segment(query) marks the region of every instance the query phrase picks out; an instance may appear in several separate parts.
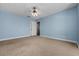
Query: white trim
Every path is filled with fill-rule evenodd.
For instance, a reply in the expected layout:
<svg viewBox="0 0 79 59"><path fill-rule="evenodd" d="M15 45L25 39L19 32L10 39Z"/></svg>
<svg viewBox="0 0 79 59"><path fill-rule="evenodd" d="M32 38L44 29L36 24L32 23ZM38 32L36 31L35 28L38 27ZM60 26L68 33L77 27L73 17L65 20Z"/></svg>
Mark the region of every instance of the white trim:
<svg viewBox="0 0 79 59"><path fill-rule="evenodd" d="M78 42L66 39L63 39L54 37L50 37L46 35L40 35L40 37L44 37L52 39L52 38L58 40L70 42L75 43L76 43ZM24 36L14 37L8 38L0 39L0 41L9 40L19 38L27 37L31 37L31 35L26 35L28 36ZM78 46L79 46L79 45L78 44Z"/></svg>
<svg viewBox="0 0 79 59"><path fill-rule="evenodd" d="M75 41L70 40L66 39L63 39L54 37L50 37L46 35L40 35L40 37L46 37L47 38L59 40L69 42L76 43L77 45L77 42Z"/></svg>
<svg viewBox="0 0 79 59"><path fill-rule="evenodd" d="M32 35L27 35L25 36L14 37L8 38L0 39L0 41L10 40L18 38L29 37Z"/></svg>
<svg viewBox="0 0 79 59"><path fill-rule="evenodd" d="M69 42L70 42L74 43L78 45L78 47L79 49L79 44L76 43L78 42L66 39L63 39L54 37L50 37L46 35L40 35L40 37L44 37L52 39L52 38L58 40ZM28 35L26 36L12 37L10 38L0 39L0 41L10 40L18 38L29 37L33 36L32 35Z"/></svg>

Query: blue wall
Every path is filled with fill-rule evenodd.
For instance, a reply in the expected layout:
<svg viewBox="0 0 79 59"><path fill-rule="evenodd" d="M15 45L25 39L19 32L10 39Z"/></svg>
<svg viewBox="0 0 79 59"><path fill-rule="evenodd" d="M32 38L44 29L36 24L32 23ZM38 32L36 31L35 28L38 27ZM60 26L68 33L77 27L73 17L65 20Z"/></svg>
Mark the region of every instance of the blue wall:
<svg viewBox="0 0 79 59"><path fill-rule="evenodd" d="M19 17L21 16L17 16L13 14L3 11L0 11L0 39L10 38L15 37L23 36L27 36L31 35L31 20L26 17L23 16Z"/></svg>
<svg viewBox="0 0 79 59"><path fill-rule="evenodd" d="M79 3L77 7L78 9L77 8L78 15L77 13L78 17L78 24L77 22L78 26L78 45L79 43Z"/></svg>
<svg viewBox="0 0 79 59"><path fill-rule="evenodd" d="M56 37L54 38L66 39L70 40L77 41L77 8L75 7L70 9L69 9L58 13L54 15L49 16L45 18L40 19L40 31L41 37L43 35L49 37L49 38L53 38Z"/></svg>

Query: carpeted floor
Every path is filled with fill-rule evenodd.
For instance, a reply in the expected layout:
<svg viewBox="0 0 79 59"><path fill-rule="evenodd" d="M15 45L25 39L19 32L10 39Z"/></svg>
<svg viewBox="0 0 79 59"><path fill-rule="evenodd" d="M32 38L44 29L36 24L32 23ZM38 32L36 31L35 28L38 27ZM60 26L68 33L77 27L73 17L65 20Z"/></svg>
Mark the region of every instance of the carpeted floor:
<svg viewBox="0 0 79 59"><path fill-rule="evenodd" d="M70 56L75 56L79 55L79 49L75 47L77 46L76 45L72 43L55 40L52 40L48 38L40 37L36 36L36 37L21 38L20 38L12 40L4 41L0 42L0 55L2 56L6 56L4 55L9 56L15 56L19 55L20 57L20 55L24 56L28 56L26 55L31 56L54 56L52 55L56 56L60 56L58 55L63 56L63 55L67 56L72 55Z"/></svg>

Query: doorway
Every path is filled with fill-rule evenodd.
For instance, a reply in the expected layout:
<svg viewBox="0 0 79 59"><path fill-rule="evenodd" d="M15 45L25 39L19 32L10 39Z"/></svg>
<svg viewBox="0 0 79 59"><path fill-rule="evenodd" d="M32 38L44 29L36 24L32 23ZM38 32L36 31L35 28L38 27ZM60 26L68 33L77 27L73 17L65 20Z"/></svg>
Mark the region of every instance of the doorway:
<svg viewBox="0 0 79 59"><path fill-rule="evenodd" d="M40 22L37 22L37 36L40 36Z"/></svg>

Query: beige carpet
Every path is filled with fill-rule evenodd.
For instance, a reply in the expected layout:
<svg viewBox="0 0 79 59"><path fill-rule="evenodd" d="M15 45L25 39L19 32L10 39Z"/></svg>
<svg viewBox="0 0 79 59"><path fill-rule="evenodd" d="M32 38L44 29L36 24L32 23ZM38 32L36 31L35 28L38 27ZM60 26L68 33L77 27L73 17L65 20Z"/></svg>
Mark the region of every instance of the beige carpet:
<svg viewBox="0 0 79 59"><path fill-rule="evenodd" d="M22 38L20 38L13 40L4 41L0 42L0 55L3 56L8 55L6 56L11 56L11 55L15 56L20 55L18 56L22 55L23 57L24 55L28 56L26 55L31 56L54 56L52 55L56 56L60 55L63 56L63 55L67 56L71 55L72 57L72 55L76 56L79 55L79 49L75 47L77 46L76 45L72 43L65 42L56 40L52 40L47 38L41 37L36 37L38 36L34 37Z"/></svg>

